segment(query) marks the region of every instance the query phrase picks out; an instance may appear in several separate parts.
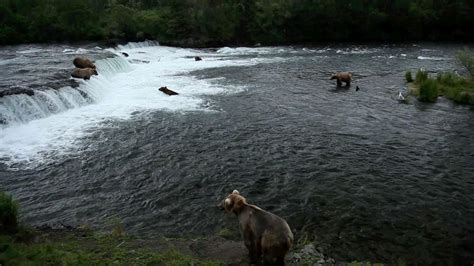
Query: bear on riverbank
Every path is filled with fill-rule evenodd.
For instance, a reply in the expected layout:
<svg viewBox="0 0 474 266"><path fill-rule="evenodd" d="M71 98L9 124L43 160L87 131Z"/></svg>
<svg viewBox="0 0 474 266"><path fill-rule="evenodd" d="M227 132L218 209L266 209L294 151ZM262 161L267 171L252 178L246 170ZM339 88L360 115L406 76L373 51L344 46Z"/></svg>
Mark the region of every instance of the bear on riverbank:
<svg viewBox="0 0 474 266"><path fill-rule="evenodd" d="M240 229L244 240L245 245L248 249L251 263L258 263L263 258L264 265L284 265L286 255L293 243L293 234L289 226L285 220L276 215L269 212L265 211L258 207L247 203L245 198L235 189L231 194L226 197L218 206L219 208L235 214L238 217Z"/></svg>
<svg viewBox="0 0 474 266"><path fill-rule="evenodd" d="M337 86L342 86L342 82L345 82L347 87L349 87L352 79L352 73L348 72L339 72L337 73L331 77L331 80L336 79L337 81Z"/></svg>
<svg viewBox="0 0 474 266"><path fill-rule="evenodd" d="M92 61L86 58L76 57L73 61L74 66L81 69L88 68L96 69L96 67L92 62Z"/></svg>
<svg viewBox="0 0 474 266"><path fill-rule="evenodd" d="M98 75L98 73L96 69L88 68L82 68L84 69L78 68L76 68L72 71L71 76L75 78L80 78L86 80L91 79L89 78L93 75Z"/></svg>

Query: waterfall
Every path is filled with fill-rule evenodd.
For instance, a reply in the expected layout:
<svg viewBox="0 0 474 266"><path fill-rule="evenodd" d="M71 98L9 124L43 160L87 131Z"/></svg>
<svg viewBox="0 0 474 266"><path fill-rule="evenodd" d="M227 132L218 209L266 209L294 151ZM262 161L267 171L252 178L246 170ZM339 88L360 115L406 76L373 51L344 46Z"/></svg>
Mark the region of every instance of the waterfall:
<svg viewBox="0 0 474 266"><path fill-rule="evenodd" d="M65 111L69 109L76 108L99 101L109 86L108 79L116 73L132 71L132 67L126 60L120 57L114 57L99 60L95 63L99 72L99 76L94 76L89 80L85 81L81 80L79 87L75 88L66 86L57 90L53 89L34 90L34 95L30 96L23 94L10 95L0 98L0 125L6 125L23 123L42 118Z"/></svg>
<svg viewBox="0 0 474 266"><path fill-rule="evenodd" d="M158 41L154 41L146 40L148 41L140 42L130 42L124 45L118 45L117 48L119 50L133 49L140 48L144 48L148 47L159 46L159 42Z"/></svg>
<svg viewBox="0 0 474 266"><path fill-rule="evenodd" d="M121 57L115 56L117 57L102 59L103 60L98 60L95 64L100 75L105 75L106 77L110 77L117 73L123 72L127 72L132 70L132 66L130 65L128 61Z"/></svg>

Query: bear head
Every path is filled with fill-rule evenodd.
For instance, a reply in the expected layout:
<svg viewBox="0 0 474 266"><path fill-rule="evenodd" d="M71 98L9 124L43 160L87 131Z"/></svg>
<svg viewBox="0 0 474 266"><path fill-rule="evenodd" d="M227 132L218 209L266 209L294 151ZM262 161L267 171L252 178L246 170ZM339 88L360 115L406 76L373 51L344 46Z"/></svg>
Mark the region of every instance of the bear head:
<svg viewBox="0 0 474 266"><path fill-rule="evenodd" d="M220 209L237 214L240 212L243 206L247 205L246 199L242 196L240 194L237 190L235 190L230 194L223 200L221 202L218 206Z"/></svg>

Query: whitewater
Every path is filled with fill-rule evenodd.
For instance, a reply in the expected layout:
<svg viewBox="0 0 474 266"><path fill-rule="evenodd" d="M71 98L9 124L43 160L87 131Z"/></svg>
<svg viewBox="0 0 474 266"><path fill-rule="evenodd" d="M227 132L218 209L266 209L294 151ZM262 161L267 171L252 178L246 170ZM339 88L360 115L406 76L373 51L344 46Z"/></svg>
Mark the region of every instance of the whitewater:
<svg viewBox="0 0 474 266"><path fill-rule="evenodd" d="M130 119L147 111L161 110L168 112L215 112L211 103L202 97L208 95L237 93L245 89L245 86L222 86L215 84L212 79L206 80L198 79L187 73L196 70L228 66L241 66L276 61L280 58L240 58L235 56L248 52L246 49L222 48L218 51L186 49L161 46L156 42L150 42L132 43L105 50L114 56L95 61L99 74L88 80L80 80L77 89L69 86L54 90L35 91L35 95L31 97L23 94L4 97L0 110L6 125L0 125L0 161L14 168L18 166L30 168L62 155L73 153L80 145L82 139L99 127L112 126L108 121ZM63 49L63 53L80 56L88 52L86 49ZM162 85L178 92L178 96L171 97L158 91ZM45 52L40 49L28 49L17 53L24 54ZM204 61L194 61L195 56L203 57ZM266 54L270 49L261 49L259 53ZM128 58L122 53L128 53ZM94 49L100 50L99 46Z"/></svg>

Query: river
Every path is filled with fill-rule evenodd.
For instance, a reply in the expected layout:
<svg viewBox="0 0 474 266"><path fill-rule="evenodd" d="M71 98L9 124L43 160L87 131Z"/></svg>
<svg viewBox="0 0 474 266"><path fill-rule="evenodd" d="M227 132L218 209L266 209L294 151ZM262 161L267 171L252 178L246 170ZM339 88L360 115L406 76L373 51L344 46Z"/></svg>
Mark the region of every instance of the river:
<svg viewBox="0 0 474 266"><path fill-rule="evenodd" d="M34 95L19 94L0 97L0 188L12 194L20 202L22 221L34 225L61 223L74 226L88 224L97 228L105 228L115 221L123 223L127 231L135 235L202 236L214 234L224 228L237 229L236 219L219 211L214 205L234 189L238 189L249 201L286 219L299 238L315 239L324 252L340 261L365 260L388 262L405 261L424 264L441 263L465 264L474 261L474 113L472 107L455 104L443 98L432 104L422 103L411 97L407 105L397 102L398 93L404 86L404 71L422 68L433 74L442 71L464 71L454 58L463 45L426 43L387 45L324 45L312 47L280 47L189 49L160 46L154 42L129 44L107 49L93 44L71 45L25 45L0 47L0 91L32 90ZM74 56L84 56L95 59L99 74L86 82L69 78ZM351 88L337 88L330 76L336 71L353 71L354 80ZM157 90L164 85L180 94L170 97ZM194 56L201 56L203 61L194 61Z"/></svg>

